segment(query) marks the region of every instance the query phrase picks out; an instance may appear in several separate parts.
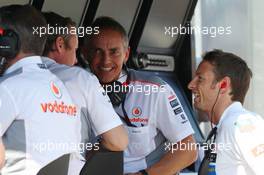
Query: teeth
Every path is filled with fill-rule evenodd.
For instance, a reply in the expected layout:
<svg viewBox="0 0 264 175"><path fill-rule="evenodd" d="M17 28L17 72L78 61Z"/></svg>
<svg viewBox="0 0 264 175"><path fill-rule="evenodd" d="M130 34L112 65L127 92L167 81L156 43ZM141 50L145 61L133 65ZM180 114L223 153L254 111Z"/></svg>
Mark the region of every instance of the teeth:
<svg viewBox="0 0 264 175"><path fill-rule="evenodd" d="M194 100L197 101L195 102L200 101L200 95L198 93L194 93Z"/></svg>
<svg viewBox="0 0 264 175"><path fill-rule="evenodd" d="M197 93L194 93L195 98L199 97L201 96Z"/></svg>
<svg viewBox="0 0 264 175"><path fill-rule="evenodd" d="M112 69L112 67L100 67L101 70L106 71L111 71Z"/></svg>

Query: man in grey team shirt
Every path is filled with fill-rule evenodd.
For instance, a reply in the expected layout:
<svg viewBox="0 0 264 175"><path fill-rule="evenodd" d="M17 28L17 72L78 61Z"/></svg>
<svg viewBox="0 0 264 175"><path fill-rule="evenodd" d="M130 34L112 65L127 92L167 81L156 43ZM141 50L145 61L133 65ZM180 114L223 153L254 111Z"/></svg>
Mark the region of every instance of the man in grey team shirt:
<svg viewBox="0 0 264 175"><path fill-rule="evenodd" d="M53 12L42 13L45 17L49 26L54 26L66 27L70 30L68 33L56 33L49 35L46 44L43 55L47 57L42 57L43 62L47 65L48 69L64 82L70 93L75 103L81 110L81 142L86 143L90 142L92 130L96 136L101 135L102 139L101 144L108 149L114 151L121 151L125 149L128 143L128 139L127 134L122 125L122 123L113 108L107 95L105 95L104 91L96 77L92 74L80 68L73 66L77 61L75 52L78 46L78 39L77 35L70 31L76 25L70 18L65 18ZM83 165L83 161L79 161L79 166L76 167L76 163L70 164L68 174L73 174L80 170ZM76 160L78 165L78 160Z"/></svg>

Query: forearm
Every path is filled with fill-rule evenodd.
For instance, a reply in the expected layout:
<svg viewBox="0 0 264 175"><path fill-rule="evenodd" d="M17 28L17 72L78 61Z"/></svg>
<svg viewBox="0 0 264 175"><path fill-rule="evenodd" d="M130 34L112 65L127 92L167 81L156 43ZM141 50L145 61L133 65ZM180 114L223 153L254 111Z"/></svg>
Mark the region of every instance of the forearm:
<svg viewBox="0 0 264 175"><path fill-rule="evenodd" d="M122 151L127 148L128 142L128 136L126 131L122 125L119 126L114 128L102 134L102 140L101 144L106 148L109 150L114 151Z"/></svg>
<svg viewBox="0 0 264 175"><path fill-rule="evenodd" d="M5 158L5 151L4 146L0 137L0 169L4 166Z"/></svg>
<svg viewBox="0 0 264 175"><path fill-rule="evenodd" d="M175 148L175 151L170 151L163 156L161 160L149 168L147 170L148 174L151 175L172 175L188 166L194 162L197 158L197 151L194 146L193 149L182 150L178 149ZM181 143L188 144L195 143L195 142L192 136L189 136L187 137L181 141ZM179 149L179 144L178 147Z"/></svg>

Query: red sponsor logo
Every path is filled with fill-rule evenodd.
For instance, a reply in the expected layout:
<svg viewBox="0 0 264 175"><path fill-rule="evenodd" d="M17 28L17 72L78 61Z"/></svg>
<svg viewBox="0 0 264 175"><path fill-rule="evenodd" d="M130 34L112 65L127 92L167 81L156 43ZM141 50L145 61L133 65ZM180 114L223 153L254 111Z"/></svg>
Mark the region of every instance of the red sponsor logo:
<svg viewBox="0 0 264 175"><path fill-rule="evenodd" d="M51 82L50 85L52 92L53 93L55 97L60 98L61 98L62 94L58 86L53 82Z"/></svg>
<svg viewBox="0 0 264 175"><path fill-rule="evenodd" d="M132 122L137 123L137 122L142 123L148 123L148 118L131 118L133 119L129 119L131 123Z"/></svg>
<svg viewBox="0 0 264 175"><path fill-rule="evenodd" d="M77 110L75 105L68 105L63 103L65 102L61 101L62 102L53 101L55 102L41 103L41 108L44 113L50 112L53 113L62 113L72 116L76 116Z"/></svg>
<svg viewBox="0 0 264 175"><path fill-rule="evenodd" d="M172 95L169 97L167 98L170 100L177 98L176 97L176 95L172 94L174 95Z"/></svg>
<svg viewBox="0 0 264 175"><path fill-rule="evenodd" d="M132 109L132 114L137 117L141 115L142 113L142 112L141 108L137 107L136 107Z"/></svg>

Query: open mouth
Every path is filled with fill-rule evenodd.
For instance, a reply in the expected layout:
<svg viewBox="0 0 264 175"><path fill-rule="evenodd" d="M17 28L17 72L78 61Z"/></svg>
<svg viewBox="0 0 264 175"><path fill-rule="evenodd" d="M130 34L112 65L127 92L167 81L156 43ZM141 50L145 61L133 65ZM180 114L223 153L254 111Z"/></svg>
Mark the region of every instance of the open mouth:
<svg viewBox="0 0 264 175"><path fill-rule="evenodd" d="M106 72L109 72L113 70L113 67L107 67L101 66L100 65L99 70Z"/></svg>
<svg viewBox="0 0 264 175"><path fill-rule="evenodd" d="M194 94L194 102L200 102L200 94L196 92Z"/></svg>

